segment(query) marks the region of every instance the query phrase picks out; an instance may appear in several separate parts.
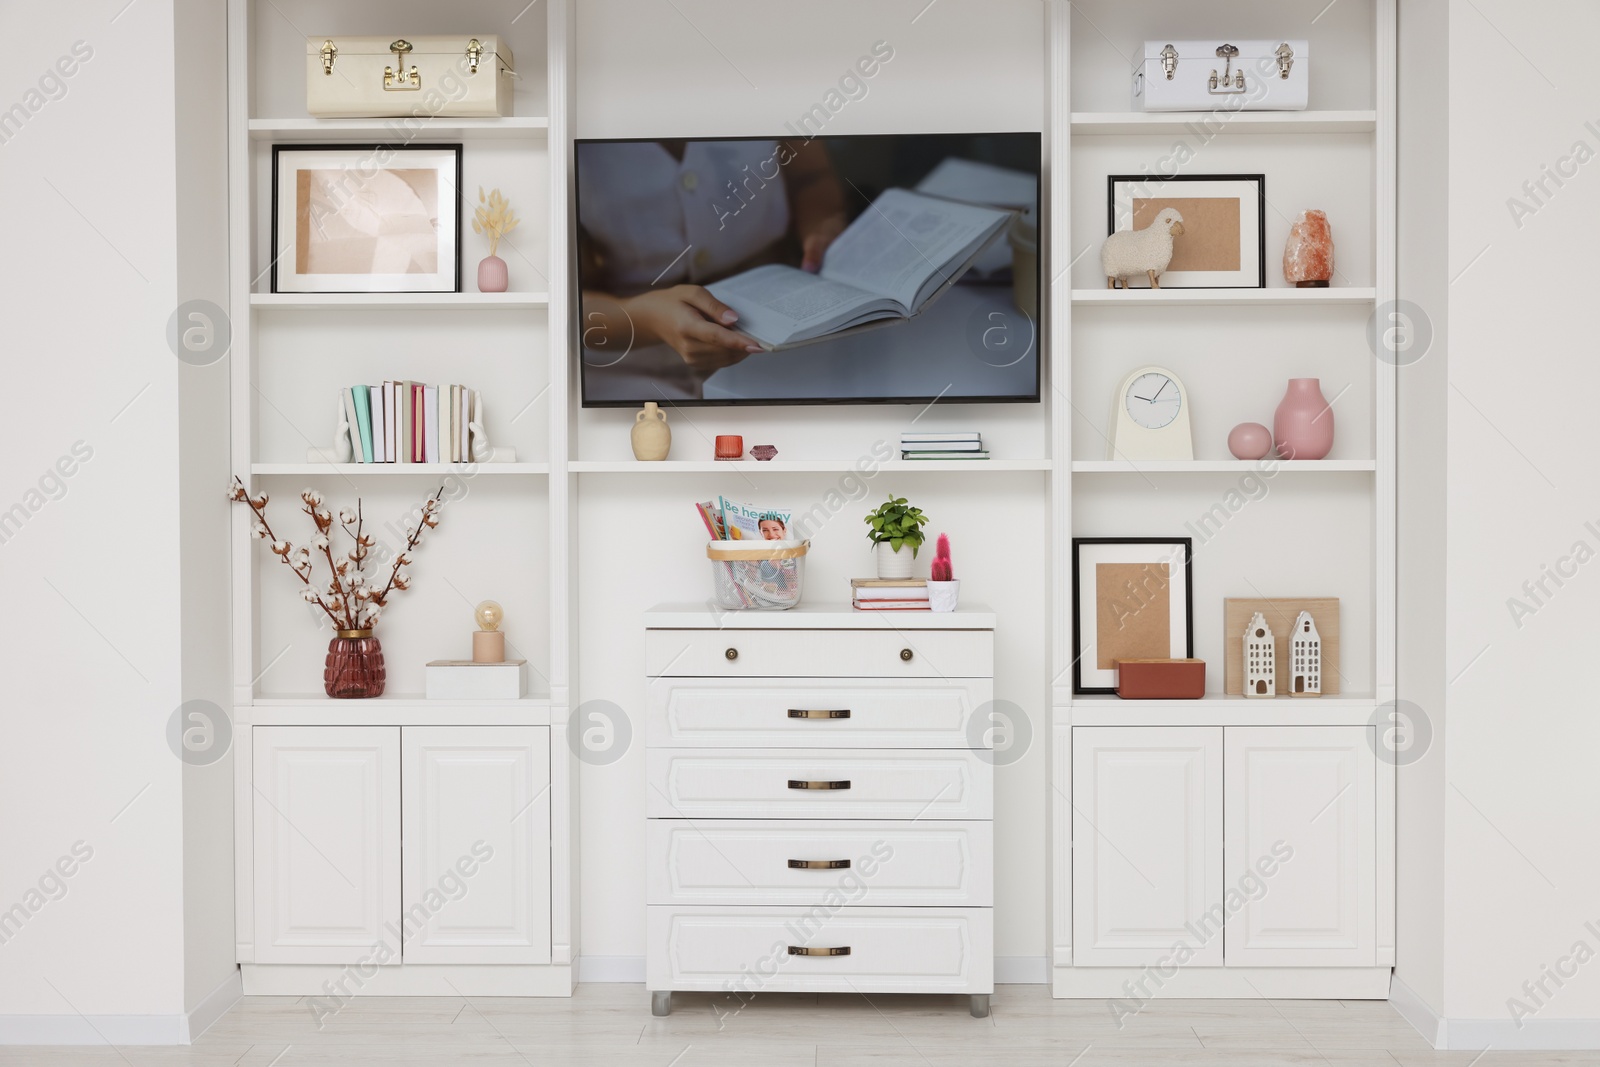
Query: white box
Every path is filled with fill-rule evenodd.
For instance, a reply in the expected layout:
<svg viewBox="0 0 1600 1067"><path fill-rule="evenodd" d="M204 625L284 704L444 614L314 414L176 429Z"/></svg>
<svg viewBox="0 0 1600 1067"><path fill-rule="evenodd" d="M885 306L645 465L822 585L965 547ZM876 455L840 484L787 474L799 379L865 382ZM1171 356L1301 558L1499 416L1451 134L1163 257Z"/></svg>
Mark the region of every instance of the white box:
<svg viewBox="0 0 1600 1067"><path fill-rule="evenodd" d="M1161 40L1146 41L1140 54L1136 54L1133 92L1134 108L1152 112L1181 111L1244 111L1305 110L1308 106L1309 47L1306 40L1242 39L1229 41Z"/></svg>
<svg viewBox="0 0 1600 1067"><path fill-rule="evenodd" d="M306 38L307 110L312 116L328 118L365 117L504 117L513 115L514 58L505 43L495 34L464 35L428 35L403 38L384 36L310 36Z"/></svg>
<svg viewBox="0 0 1600 1067"><path fill-rule="evenodd" d="M526 660L509 660L502 663L483 664L470 661L432 661L426 664L425 696L429 699L488 699L511 700L520 699L526 694Z"/></svg>

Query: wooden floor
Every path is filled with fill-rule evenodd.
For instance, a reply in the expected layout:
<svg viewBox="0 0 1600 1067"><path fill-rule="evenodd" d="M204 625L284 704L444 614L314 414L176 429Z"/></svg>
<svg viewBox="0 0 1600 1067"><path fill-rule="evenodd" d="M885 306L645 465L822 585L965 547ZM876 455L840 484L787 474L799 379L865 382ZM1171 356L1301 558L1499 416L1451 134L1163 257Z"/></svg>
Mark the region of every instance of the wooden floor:
<svg viewBox="0 0 1600 1067"><path fill-rule="evenodd" d="M1002 1065L1006 1067L1266 1067L1273 1064L1360 1067L1600 1065L1600 1052L1435 1052L1386 1002L1330 1001L1156 1001L1118 1029L1104 1001L1052 1001L1045 986L1000 986L989 1019L971 1019L964 998L879 995L763 995L742 1007L721 995L679 994L671 1017L653 1018L642 986L586 985L570 1000L472 998L358 998L319 1027L307 1002L293 998L245 998L189 1048L0 1048L0 1065L59 1067L202 1065L206 1067L419 1067L457 1063L479 1067L541 1067L564 1064L627 1067L850 1067Z"/></svg>

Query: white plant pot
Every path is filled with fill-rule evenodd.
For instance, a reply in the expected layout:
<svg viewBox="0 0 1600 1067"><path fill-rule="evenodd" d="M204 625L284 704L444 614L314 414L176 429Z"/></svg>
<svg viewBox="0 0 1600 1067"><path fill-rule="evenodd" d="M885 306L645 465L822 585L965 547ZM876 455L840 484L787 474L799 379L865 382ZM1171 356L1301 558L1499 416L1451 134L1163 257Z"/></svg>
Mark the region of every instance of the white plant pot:
<svg viewBox="0 0 1600 1067"><path fill-rule="evenodd" d="M960 580L940 581L928 580L927 585L930 609L935 612L952 612L956 609L959 597Z"/></svg>
<svg viewBox="0 0 1600 1067"><path fill-rule="evenodd" d="M914 561L914 550L909 546L903 546L897 553L889 542L880 542L875 545L878 577L882 579L906 579L912 576Z"/></svg>

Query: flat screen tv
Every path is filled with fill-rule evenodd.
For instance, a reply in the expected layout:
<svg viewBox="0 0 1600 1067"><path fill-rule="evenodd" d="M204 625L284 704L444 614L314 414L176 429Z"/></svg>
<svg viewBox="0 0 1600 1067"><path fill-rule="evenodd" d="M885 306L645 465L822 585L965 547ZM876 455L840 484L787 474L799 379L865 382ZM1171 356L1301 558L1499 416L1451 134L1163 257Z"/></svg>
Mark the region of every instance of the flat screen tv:
<svg viewBox="0 0 1600 1067"><path fill-rule="evenodd" d="M579 358L584 406L775 404L1038 402L1041 385L1038 338L1040 134L1028 132L670 140L578 140L576 148Z"/></svg>

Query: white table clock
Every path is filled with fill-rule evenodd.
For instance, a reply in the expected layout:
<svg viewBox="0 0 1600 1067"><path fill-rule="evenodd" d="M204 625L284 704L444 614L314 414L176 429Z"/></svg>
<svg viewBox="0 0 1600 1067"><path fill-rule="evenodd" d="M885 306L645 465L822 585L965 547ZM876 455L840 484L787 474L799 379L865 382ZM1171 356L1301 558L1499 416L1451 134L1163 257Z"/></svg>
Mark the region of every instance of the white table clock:
<svg viewBox="0 0 1600 1067"><path fill-rule="evenodd" d="M1132 461L1173 460L1193 460L1193 452L1187 391L1174 373L1160 367L1146 366L1132 371L1122 382L1115 397L1111 422L1109 459Z"/></svg>

